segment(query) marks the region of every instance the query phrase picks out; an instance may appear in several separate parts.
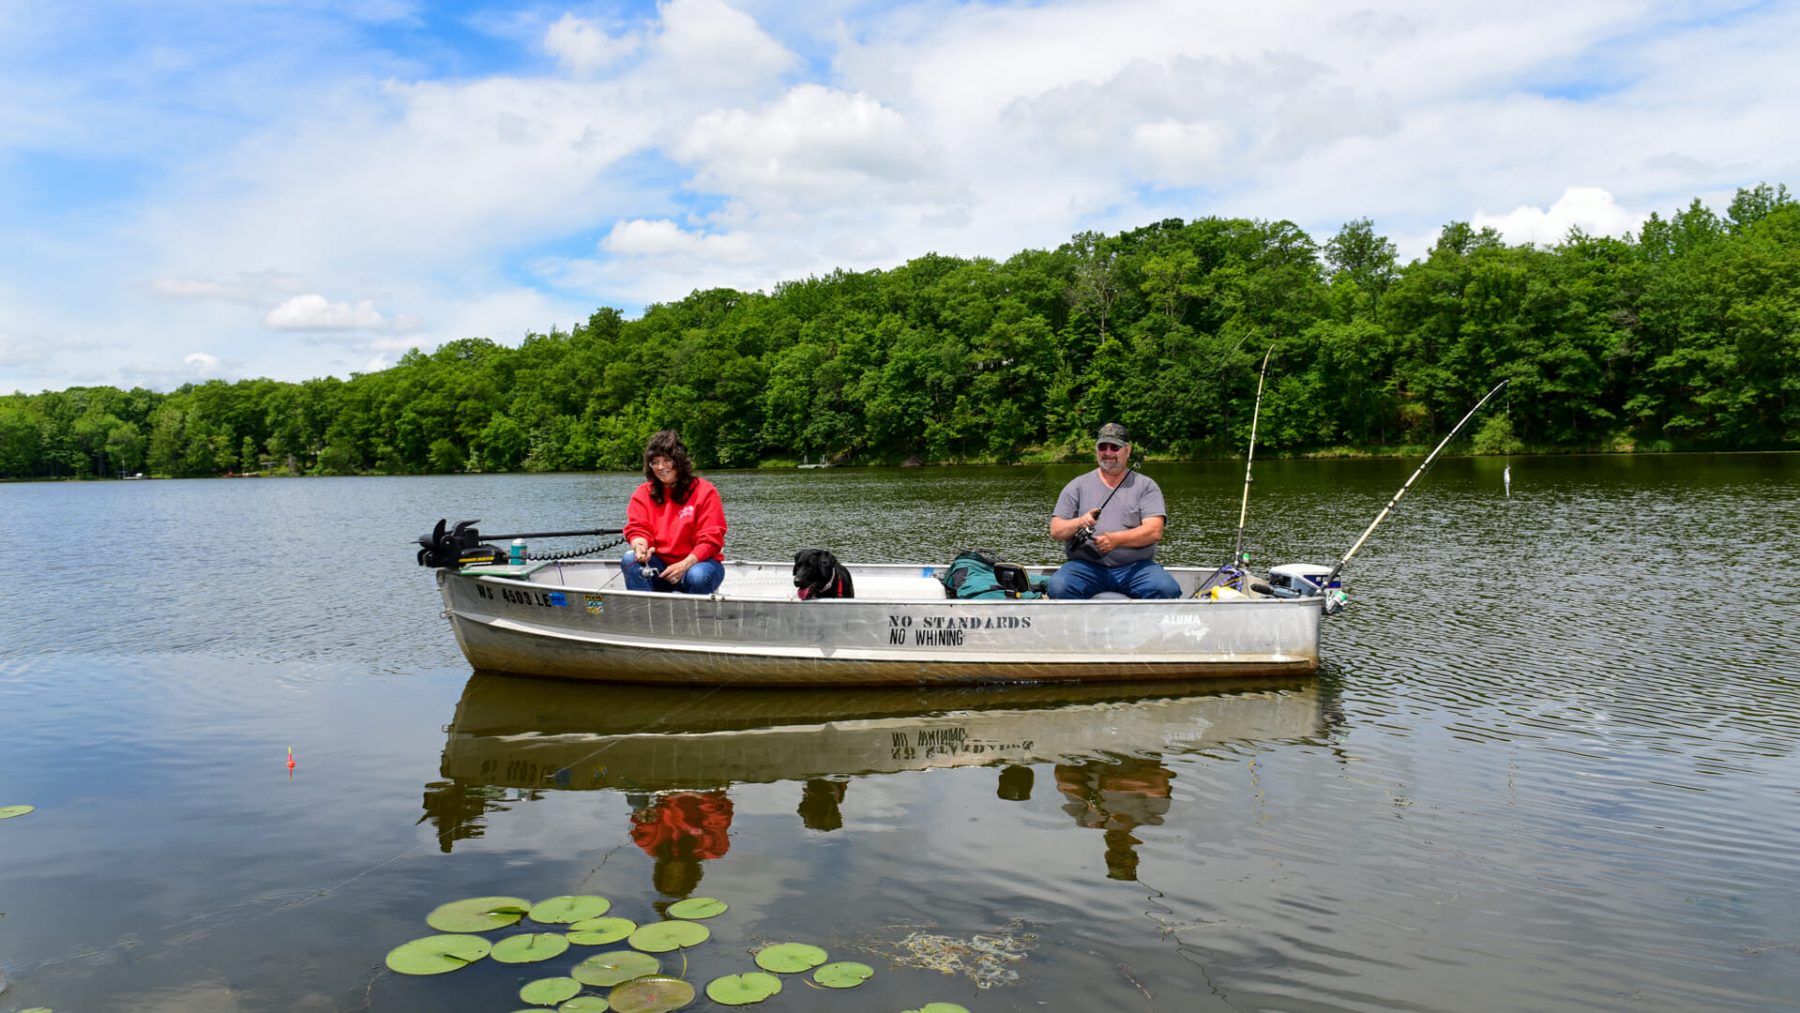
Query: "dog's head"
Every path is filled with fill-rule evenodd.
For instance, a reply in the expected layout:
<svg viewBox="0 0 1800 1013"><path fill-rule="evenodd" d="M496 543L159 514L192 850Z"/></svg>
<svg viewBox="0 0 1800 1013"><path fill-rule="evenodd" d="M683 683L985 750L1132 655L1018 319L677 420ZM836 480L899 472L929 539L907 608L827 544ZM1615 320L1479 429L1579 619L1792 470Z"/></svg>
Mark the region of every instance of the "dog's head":
<svg viewBox="0 0 1800 1013"><path fill-rule="evenodd" d="M794 585L798 588L822 588L828 583L839 564L834 554L827 550L810 548L796 551L793 572Z"/></svg>

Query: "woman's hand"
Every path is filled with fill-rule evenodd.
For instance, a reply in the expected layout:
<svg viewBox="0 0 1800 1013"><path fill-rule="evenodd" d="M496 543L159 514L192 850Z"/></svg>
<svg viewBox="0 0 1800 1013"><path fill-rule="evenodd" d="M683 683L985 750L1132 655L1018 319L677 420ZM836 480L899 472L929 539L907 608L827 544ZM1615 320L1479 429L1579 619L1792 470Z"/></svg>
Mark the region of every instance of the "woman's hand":
<svg viewBox="0 0 1800 1013"><path fill-rule="evenodd" d="M691 553L681 560L667 566L660 572L660 579L671 584L679 584L687 570L698 561L697 557Z"/></svg>
<svg viewBox="0 0 1800 1013"><path fill-rule="evenodd" d="M630 545L639 563L644 564L648 563L651 554L648 540L642 537L631 539Z"/></svg>

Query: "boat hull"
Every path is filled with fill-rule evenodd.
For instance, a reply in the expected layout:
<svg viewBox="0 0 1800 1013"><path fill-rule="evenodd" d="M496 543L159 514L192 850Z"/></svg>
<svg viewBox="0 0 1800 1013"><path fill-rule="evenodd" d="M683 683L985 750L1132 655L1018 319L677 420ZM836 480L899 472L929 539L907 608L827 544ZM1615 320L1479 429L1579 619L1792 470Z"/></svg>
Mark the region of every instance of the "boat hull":
<svg viewBox="0 0 1800 1013"><path fill-rule="evenodd" d="M1107 681L1308 675L1318 670L1321 600L1317 598L1179 599L1152 601L953 600L944 598L931 566L854 566L857 590L875 595L841 600L796 601L782 564L728 562L724 593L702 596L625 591L615 563L593 561L438 571L446 611L465 656L477 669L584 680L663 684L788 686ZM1170 569L1189 590L1210 571Z"/></svg>

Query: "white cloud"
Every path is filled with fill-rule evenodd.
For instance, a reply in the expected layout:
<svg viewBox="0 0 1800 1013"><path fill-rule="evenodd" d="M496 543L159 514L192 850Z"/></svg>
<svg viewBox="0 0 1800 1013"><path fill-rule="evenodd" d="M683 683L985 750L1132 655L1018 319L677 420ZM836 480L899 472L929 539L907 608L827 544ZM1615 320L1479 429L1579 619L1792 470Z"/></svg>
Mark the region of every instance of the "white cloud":
<svg viewBox="0 0 1800 1013"><path fill-rule="evenodd" d="M1127 229L1166 217L1292 218L1322 240L1361 216L1414 256L1452 219L1493 223L1517 241L1557 242L1571 225L1609 234L1738 186L1800 180L1800 125L1786 97L1800 24L1795 5L1666 7L1630 0L1412 3L1372 0L1355 8L1290 0L1224 9L1178 0L862 4L843 0L803 10L769 0L669 0L631 16L510 9L465 17L447 34L421 19L379 34L333 5L256 5L225 17L209 6L48 6L1 41L0 148L1 184L25 197L1 204L0 388L191 380L190 348L218 356L213 375L313 376L365 369L408 348L476 334L500 340L716 285L749 289L832 270L891 266L927 252L997 256L1057 244L1079 229Z"/></svg>
<svg viewBox="0 0 1800 1013"><path fill-rule="evenodd" d="M929 195L937 182L931 160L904 117L866 95L846 93L811 84L790 89L780 100L759 110L727 110L699 116L673 148L674 155L697 166L694 184L705 189L762 200L835 204L847 199L904 198Z"/></svg>
<svg viewBox="0 0 1800 1013"><path fill-rule="evenodd" d="M756 88L797 66L797 58L787 47L764 31L752 17L718 0L668 0L660 7L662 30L652 47L667 64L666 71L682 75L677 83L682 89Z"/></svg>
<svg viewBox="0 0 1800 1013"><path fill-rule="evenodd" d="M202 352L195 352L187 355L183 361L192 369L194 374L200 377L209 377L217 371L219 366L219 360L216 356Z"/></svg>
<svg viewBox="0 0 1800 1013"><path fill-rule="evenodd" d="M374 308L372 301L365 299L354 304L329 302L322 294L310 293L292 298L271 309L264 317L264 325L275 330L313 331L372 330L386 329L389 325L388 320Z"/></svg>
<svg viewBox="0 0 1800 1013"><path fill-rule="evenodd" d="M611 36L602 27L572 14L566 13L546 31L543 41L544 49L564 67L577 76L588 76L617 63L633 52L638 47L638 40L631 35Z"/></svg>
<svg viewBox="0 0 1800 1013"><path fill-rule="evenodd" d="M1622 208L1606 190L1592 187L1571 187L1548 209L1522 205L1503 215L1476 213L1470 221L1475 228L1492 227L1511 244L1529 243L1552 246L1561 242L1573 227L1591 235L1618 236L1637 229L1648 216Z"/></svg>

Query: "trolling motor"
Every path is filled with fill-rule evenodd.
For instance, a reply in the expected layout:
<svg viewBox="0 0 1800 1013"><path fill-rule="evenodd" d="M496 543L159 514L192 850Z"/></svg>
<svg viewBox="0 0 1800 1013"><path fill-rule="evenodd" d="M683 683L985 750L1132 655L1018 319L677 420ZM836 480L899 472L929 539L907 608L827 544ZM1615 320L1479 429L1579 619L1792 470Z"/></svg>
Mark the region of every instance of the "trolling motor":
<svg viewBox="0 0 1800 1013"><path fill-rule="evenodd" d="M420 536L417 542L421 547L417 555L418 565L439 568L457 568L474 565L495 565L570 558L591 554L620 544L621 539L568 551L526 553L523 539L583 536L623 535L622 529L588 529L572 531L516 533L486 536L496 542L513 541L513 548L518 550L517 559L509 558L509 549L485 542L477 527L479 520L461 520L447 530L447 519L439 519L431 533Z"/></svg>
<svg viewBox="0 0 1800 1013"><path fill-rule="evenodd" d="M478 520L462 520L446 531L447 519L439 519L431 533L419 536L418 543L421 547L417 555L418 565L439 568L458 568L471 565L492 565L506 563L507 550L495 545L482 543L480 532L476 527Z"/></svg>

